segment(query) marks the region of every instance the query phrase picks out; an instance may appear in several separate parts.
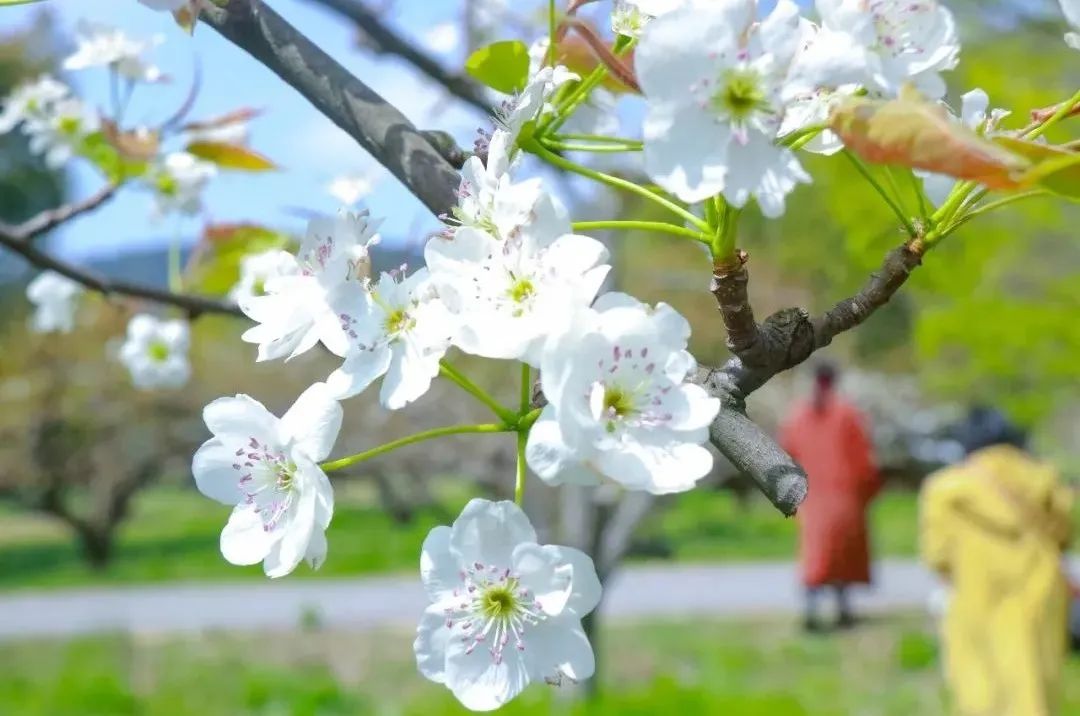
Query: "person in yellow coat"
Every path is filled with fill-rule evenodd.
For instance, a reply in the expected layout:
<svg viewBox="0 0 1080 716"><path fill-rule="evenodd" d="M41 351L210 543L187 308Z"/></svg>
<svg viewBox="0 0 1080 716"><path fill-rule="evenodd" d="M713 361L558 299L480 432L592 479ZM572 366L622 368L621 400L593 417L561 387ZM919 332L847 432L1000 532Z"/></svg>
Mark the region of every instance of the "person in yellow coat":
<svg viewBox="0 0 1080 716"><path fill-rule="evenodd" d="M1061 562L1063 551L1070 538L1072 492L1060 483L1055 469L1035 459L1023 449L1023 437L1001 414L989 409L974 409L960 438L968 452L966 460L930 476L923 487L920 509L922 559L948 583L951 593L941 626L945 676L956 716L1049 716L1057 713L1060 680L1067 647L1068 589Z"/></svg>

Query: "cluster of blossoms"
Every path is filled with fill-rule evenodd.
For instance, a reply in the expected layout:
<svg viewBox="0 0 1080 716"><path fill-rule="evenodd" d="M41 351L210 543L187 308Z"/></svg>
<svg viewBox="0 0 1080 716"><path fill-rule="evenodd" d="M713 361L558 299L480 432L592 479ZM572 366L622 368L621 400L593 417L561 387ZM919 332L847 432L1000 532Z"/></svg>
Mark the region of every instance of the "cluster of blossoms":
<svg viewBox="0 0 1080 716"><path fill-rule="evenodd" d="M641 35L634 62L649 107L644 126L646 172L662 186L686 202L697 202L720 193L733 207L742 207L753 197L766 217L782 214L786 197L798 184L811 181L793 152L777 140L800 132L820 130L836 102L857 92L894 97L905 83L912 83L929 98L940 99L946 89L939 73L957 65L959 46L951 12L931 0L817 0L820 24L806 20L792 0L781 0L765 18L758 20L757 3L750 0L686 0L670 3L624 0L615 30ZM825 130L804 148L829 154L841 148L838 138Z"/></svg>
<svg viewBox="0 0 1080 716"><path fill-rule="evenodd" d="M576 119L586 139L610 140L612 99L593 87L567 101L565 92L589 84L563 66L546 66L546 43L534 45L528 84L504 103L463 168L455 206L423 249L424 266L372 273L380 223L363 210L313 219L296 253L276 250L247 256L230 296L254 324L241 337L257 347L257 361L289 360L321 345L341 361L336 370L304 392L280 419L248 395L220 398L206 406L203 419L212 435L195 453L191 469L200 492L234 508L221 535L221 553L233 565L261 564L268 577L284 577L304 561L317 568L326 558L335 496L326 473L362 457L327 463L340 431L344 401L379 383L379 402L390 411L420 400L441 373L477 396L477 389L446 360L451 351L524 364L524 403L516 414L483 395L503 423L492 427L519 436L519 501L526 467L548 484L599 485L663 494L688 491L713 469L713 456L704 446L721 404L696 383L697 364L687 349L691 326L674 308L603 290L611 268L604 244L576 232L567 210L539 179L522 176L523 150L555 158L542 144L544 128ZM781 0L764 16L756 0L615 0L611 16L621 50L635 44L634 67L647 107L642 129L645 172L661 187L685 203L739 209L754 201L766 217L782 215L788 193L809 180L792 147L829 154L842 147L825 123L835 105L850 96L895 97L906 84L937 101L946 93L941 73L957 66L959 47L953 15L934 0L816 0L819 22L810 22L792 0ZM421 549L421 579L430 600L413 644L419 670L474 710L498 709L534 681L576 681L593 675L594 657L580 620L599 604L602 589L590 557L572 548L542 544L519 504L474 499L451 526L432 529ZM0 131L20 125L50 158L74 152L95 129L64 87L47 78L18 90L0 115ZM138 315L119 354L140 387L176 387L188 380L188 324ZM105 65L130 82L157 82L162 74L140 60L146 46L98 32L83 39L68 68ZM197 211L199 190L213 174L188 155L170 155L146 173L163 210ZM79 288L63 277L45 274L29 290L39 330L68 330ZM980 90L967 93L959 121L983 135L995 132L1002 117ZM139 0L154 9L198 14L202 0ZM953 186L947 177L925 175L926 193L938 203ZM544 405L528 405L533 371L539 369ZM345 181L334 191L354 201L366 187ZM717 228L664 198L691 223ZM1074 0L1062 0L1074 25L1080 15Z"/></svg>
<svg viewBox="0 0 1080 716"><path fill-rule="evenodd" d="M31 151L42 156L50 167L59 168L77 155L96 162L99 148L114 141L105 130L106 117L74 95L68 85L47 75L17 87L4 101L0 114L0 135L18 129L28 138ZM141 41L130 38L120 30L99 24L82 23L78 29L76 50L63 61L63 69L71 72L104 67L123 85L128 97L137 85L163 83L168 77L145 55L162 40ZM216 166L184 151L173 151L136 159L146 162L146 169L137 178L139 183L154 195L155 215L175 213L194 215L202 209L202 192L217 173ZM155 147L158 138L149 129L139 128L131 132L131 136ZM132 151L121 143L115 148L122 156Z"/></svg>

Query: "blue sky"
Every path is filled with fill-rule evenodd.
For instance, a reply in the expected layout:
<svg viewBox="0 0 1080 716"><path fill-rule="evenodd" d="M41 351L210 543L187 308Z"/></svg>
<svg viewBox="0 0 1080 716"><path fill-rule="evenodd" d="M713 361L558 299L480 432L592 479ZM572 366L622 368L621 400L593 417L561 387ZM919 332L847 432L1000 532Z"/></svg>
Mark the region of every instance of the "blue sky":
<svg viewBox="0 0 1080 716"><path fill-rule="evenodd" d="M69 37L80 18L118 26L136 38L162 34L166 41L151 55L174 80L171 86L142 88L129 108L128 119L153 123L169 116L187 94L196 56L203 69L202 89L191 117L211 117L242 106L267 110L252 126L252 146L274 159L284 171L258 175L227 172L216 179L206 196L207 213L213 221L251 221L299 231L305 223L293 210L335 211L339 205L324 188L336 174L376 171L380 179L366 203L376 215L386 216L383 233L388 240L415 240L436 227L435 219L405 190L348 137L263 66L204 26L188 39L165 13L154 13L132 0L52 0L42 5L2 9L0 34L25 24L45 5L55 13L63 32ZM355 47L354 35L338 17L303 0L274 0L274 8L421 126L434 126L451 132L466 146L485 120L478 114L441 99L439 93L394 59L374 58ZM178 233L191 239L200 231L202 220L167 218L155 224L150 218L151 197L131 187L110 204L63 230L54 246L67 257L108 256L128 248L159 245ZM453 0L423 0L397 3L396 26L423 30L454 17L460 4ZM106 72L90 70L68 76L84 99L104 108L109 104ZM85 196L101 184L93 171L73 171L72 196Z"/></svg>

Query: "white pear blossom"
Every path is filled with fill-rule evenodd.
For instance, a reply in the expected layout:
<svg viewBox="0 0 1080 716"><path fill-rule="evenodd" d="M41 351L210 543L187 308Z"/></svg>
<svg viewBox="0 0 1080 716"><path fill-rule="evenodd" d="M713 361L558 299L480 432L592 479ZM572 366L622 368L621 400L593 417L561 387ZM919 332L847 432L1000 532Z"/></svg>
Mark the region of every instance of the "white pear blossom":
<svg viewBox="0 0 1080 716"><path fill-rule="evenodd" d="M233 119L235 120L219 123L211 123L185 128L184 139L187 144L203 142L208 142L243 146L248 143L250 136L250 123L245 119Z"/></svg>
<svg viewBox="0 0 1080 716"><path fill-rule="evenodd" d="M817 47L822 53L831 55L832 78L821 77L822 82L834 86L856 82L888 96L896 96L904 84L911 83L925 96L938 100L945 94L946 88L940 73L957 67L960 47L954 17L948 9L935 0L817 0L816 5L824 34Z"/></svg>
<svg viewBox="0 0 1080 716"><path fill-rule="evenodd" d="M595 87L563 124L561 129L562 133L574 133L613 136L619 132L619 119L616 106L617 100L613 93L601 87ZM531 77L541 71L547 59L549 40L546 36L538 39L529 47L530 68L529 73Z"/></svg>
<svg viewBox="0 0 1080 716"><path fill-rule="evenodd" d="M354 293L350 301L339 304L339 318L350 345L343 365L328 378L327 383L338 399L353 396L363 391L377 378L384 376L380 392L380 402L388 409L399 409L426 393L440 369L439 363L446 353L455 330L455 322L435 291L425 267L408 276L401 272L383 273L378 282L367 286L365 291Z"/></svg>
<svg viewBox="0 0 1080 716"><path fill-rule="evenodd" d="M462 177L457 191L458 205L452 208L450 216L440 216L449 227L442 234L450 239L462 228L470 228L486 232L499 239L515 238L527 230L542 236L554 236L569 233L571 229L569 216L562 204L545 188L541 179L536 177L516 183L512 177L513 164L508 155L507 132L500 130L494 134L486 160L476 156L470 157L462 168Z"/></svg>
<svg viewBox="0 0 1080 716"><path fill-rule="evenodd" d="M602 589L590 557L576 549L554 545L538 545L536 534L524 512L513 503L472 499L451 527L435 527L425 540L421 555L421 577L431 603L420 621L414 646L419 671L428 679L445 685L464 706L475 711L493 711L513 699L532 681L560 684L565 680L576 682L591 677L596 666L593 652L580 620L598 605Z"/></svg>
<svg viewBox="0 0 1080 716"><path fill-rule="evenodd" d="M29 119L42 120L49 117L54 105L69 96L70 89L50 76L44 75L36 80L19 85L3 102L3 107L0 111L0 134L6 134Z"/></svg>
<svg viewBox="0 0 1080 716"><path fill-rule="evenodd" d="M77 50L64 60L63 67L68 70L80 70L97 67L109 67L121 77L131 82L155 83L164 80L165 76L157 66L145 60L144 54L155 45L161 44L164 39L157 35L149 42L137 40L129 37L119 29L100 24L81 21L76 32Z"/></svg>
<svg viewBox="0 0 1080 716"><path fill-rule="evenodd" d="M1069 25L1076 29L1080 29L1080 0L1059 0L1062 10ZM1065 34L1065 41L1068 46L1074 49L1080 50L1080 33L1074 32L1069 32Z"/></svg>
<svg viewBox="0 0 1080 716"><path fill-rule="evenodd" d="M345 206L353 206L370 194L374 190L377 180L377 175L370 173L357 173L337 176L326 187L328 193L340 203Z"/></svg>
<svg viewBox="0 0 1080 716"><path fill-rule="evenodd" d="M977 88L962 95L961 116L952 118L982 135L995 132L1001 120L1011 113L1000 109L989 110L989 97L984 90ZM954 178L944 174L915 170L915 174L922 178L925 194L935 206L939 206L945 202L957 182Z"/></svg>
<svg viewBox="0 0 1080 716"><path fill-rule="evenodd" d="M427 243L425 257L435 283L448 306L459 317L461 326L454 342L467 353L493 358L522 360L533 365L539 365L540 351L547 336L560 331L576 311L587 307L596 296L609 271L606 248L596 239L572 234L544 234L529 228L505 240L469 227L460 231L450 240L436 236Z"/></svg>
<svg viewBox="0 0 1080 716"><path fill-rule="evenodd" d="M214 437L205 442L193 456L192 471L197 487L204 495L234 508L219 540L224 559L235 565L250 565L262 562L266 575L273 578L288 575L304 559L317 569L325 560L327 549L325 531L332 518L334 503L332 487L318 462L329 457L342 423L342 410L322 382L309 387L279 420L260 403L247 395L219 398L205 407L202 417Z"/></svg>
<svg viewBox="0 0 1080 716"><path fill-rule="evenodd" d="M99 129L99 119L85 104L76 98L70 97L54 102L47 113L39 116L26 118L23 128L24 133L29 137L29 146L32 152L43 155L47 166L51 168L59 168L69 161L81 148L88 135Z"/></svg>
<svg viewBox="0 0 1080 716"><path fill-rule="evenodd" d="M642 31L650 20L678 9L685 4L685 0L613 0L613 8L611 14L611 22L612 30L618 35L622 35L634 38L640 38Z"/></svg>
<svg viewBox="0 0 1080 716"><path fill-rule="evenodd" d="M66 333L73 330L78 299L84 290L80 284L58 273L51 271L44 271L29 283L26 290L27 299L36 307L31 322L32 330L41 333L59 332Z"/></svg>
<svg viewBox="0 0 1080 716"><path fill-rule="evenodd" d="M699 386L686 382L692 375L696 364L686 348L691 328L683 317L664 303L651 308L624 294L610 292L597 299L594 310L581 311L570 330L551 339L541 362L542 387L549 402L529 434L527 457L529 466L548 483L596 484L603 476L628 488L660 494L689 490L712 469L713 458L703 444L708 438L708 427L720 408L719 402Z"/></svg>
<svg viewBox="0 0 1080 716"><path fill-rule="evenodd" d="M342 212L334 217L319 217L311 220L295 260L295 269L283 270L282 275L265 282L266 295L250 297L239 302L241 310L257 324L242 335L243 341L258 344L258 361L294 357L309 350L321 341L335 355L344 356L349 352L349 340L342 326L341 305L349 295L361 295L369 272L369 248L380 240L376 230L381 222L371 220L367 212L354 213Z"/></svg>
<svg viewBox="0 0 1080 716"><path fill-rule="evenodd" d="M774 144L783 109L781 98L787 67L798 45L799 9L789 0L781 0L766 20L754 25L756 4L740 0L691 0L684 7L649 22L636 53L636 70L649 107L644 124L644 157L646 171L657 183L687 202L697 202L721 192L732 206L742 207L754 196L766 217L782 215L786 196L798 183L810 180L791 151Z"/></svg>
<svg viewBox="0 0 1080 716"><path fill-rule="evenodd" d="M459 23L452 21L446 21L433 26L423 34L423 44L430 51L442 55L453 53L463 44L463 34Z"/></svg>
<svg viewBox="0 0 1080 716"><path fill-rule="evenodd" d="M161 320L148 314L137 314L129 321L126 339L119 351L119 358L129 371L135 386L141 389L179 389L188 382L191 372L188 356L190 338L188 322L181 320Z"/></svg>
<svg viewBox="0 0 1080 716"><path fill-rule="evenodd" d="M174 152L167 155L149 170L145 180L154 192L155 204L155 215L162 216L173 212L190 215L197 214L202 208L202 194L208 184L217 174L217 169L214 164L204 161L186 152Z"/></svg>
<svg viewBox="0 0 1080 716"><path fill-rule="evenodd" d="M294 256L286 251L276 249L244 256L240 263L240 276L238 281L230 291L229 296L237 303L254 297L266 295L266 284L279 277L295 275L299 269Z"/></svg>
<svg viewBox="0 0 1080 716"><path fill-rule="evenodd" d="M538 120L543 113L550 110L549 100L560 86L581 78L561 64L554 67L547 66L532 74L525 88L519 93L504 101L496 111L495 119L497 127L495 135L489 138L493 144L500 128L505 134L500 138L505 144L505 152L507 159L511 157L521 131L528 122ZM478 142L479 154L487 154L487 143L482 136L482 141Z"/></svg>

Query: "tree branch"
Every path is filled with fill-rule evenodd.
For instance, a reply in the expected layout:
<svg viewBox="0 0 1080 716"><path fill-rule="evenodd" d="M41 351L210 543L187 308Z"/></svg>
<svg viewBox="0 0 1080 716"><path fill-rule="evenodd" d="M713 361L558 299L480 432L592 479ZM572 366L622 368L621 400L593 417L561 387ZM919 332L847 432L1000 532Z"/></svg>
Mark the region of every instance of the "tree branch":
<svg viewBox="0 0 1080 716"><path fill-rule="evenodd" d="M0 245L23 257L27 262L40 269L54 271L88 288L106 295L122 295L150 300L159 303L176 306L185 310L192 319L203 313L226 314L240 316L244 315L236 305L204 296L178 294L144 285L121 280L114 280L58 259L28 242L0 230ZM53 215L62 215L65 209L54 210Z"/></svg>
<svg viewBox="0 0 1080 716"><path fill-rule="evenodd" d="M912 241L889 252L878 270L874 272L856 294L837 303L832 309L817 317L800 308L789 308L776 312L760 324L755 321L747 290L748 278L743 254L738 268L716 268L711 287L728 333L727 344L735 356L721 369L701 367L695 380L721 401L722 408L710 428L711 441L738 469L750 476L775 506L787 515L794 514L807 492L806 474L772 438L745 415L745 398L779 373L800 364L817 350L826 346L838 335L859 325L890 299L920 264L924 248L920 242Z"/></svg>
<svg viewBox="0 0 1080 716"><path fill-rule="evenodd" d="M802 308L789 308L778 311L759 324L755 322L747 293L748 275L744 265L732 271L716 270L711 289L717 300L728 335L728 345L736 357L725 368L744 398L779 373L803 362L818 349L828 346L836 336L859 325L890 299L919 265L925 249L917 239L888 252L880 268L874 272L856 294L841 301L821 316L813 317Z"/></svg>
<svg viewBox="0 0 1080 716"><path fill-rule="evenodd" d="M44 211L21 224L15 225L0 222L0 234L11 238L16 241L28 243L39 236L69 221L94 210L112 198L118 189L117 185L110 184L104 187L94 194L81 202L66 205L55 209Z"/></svg>
<svg viewBox="0 0 1080 716"><path fill-rule="evenodd" d="M400 35L386 24L360 0L311 0L340 14L356 24L372 42L377 53L398 56L433 81L441 85L451 94L487 115L492 113L492 107L486 100L479 85L467 77L447 71L438 61L416 47L412 41Z"/></svg>
<svg viewBox="0 0 1080 716"><path fill-rule="evenodd" d="M401 112L357 78L260 0L231 0L224 8L209 7L203 11L203 21L218 31L221 35L246 51L298 91L320 111L346 132L393 174L436 215L448 212L456 203L455 193L460 180L456 171Z"/></svg>

